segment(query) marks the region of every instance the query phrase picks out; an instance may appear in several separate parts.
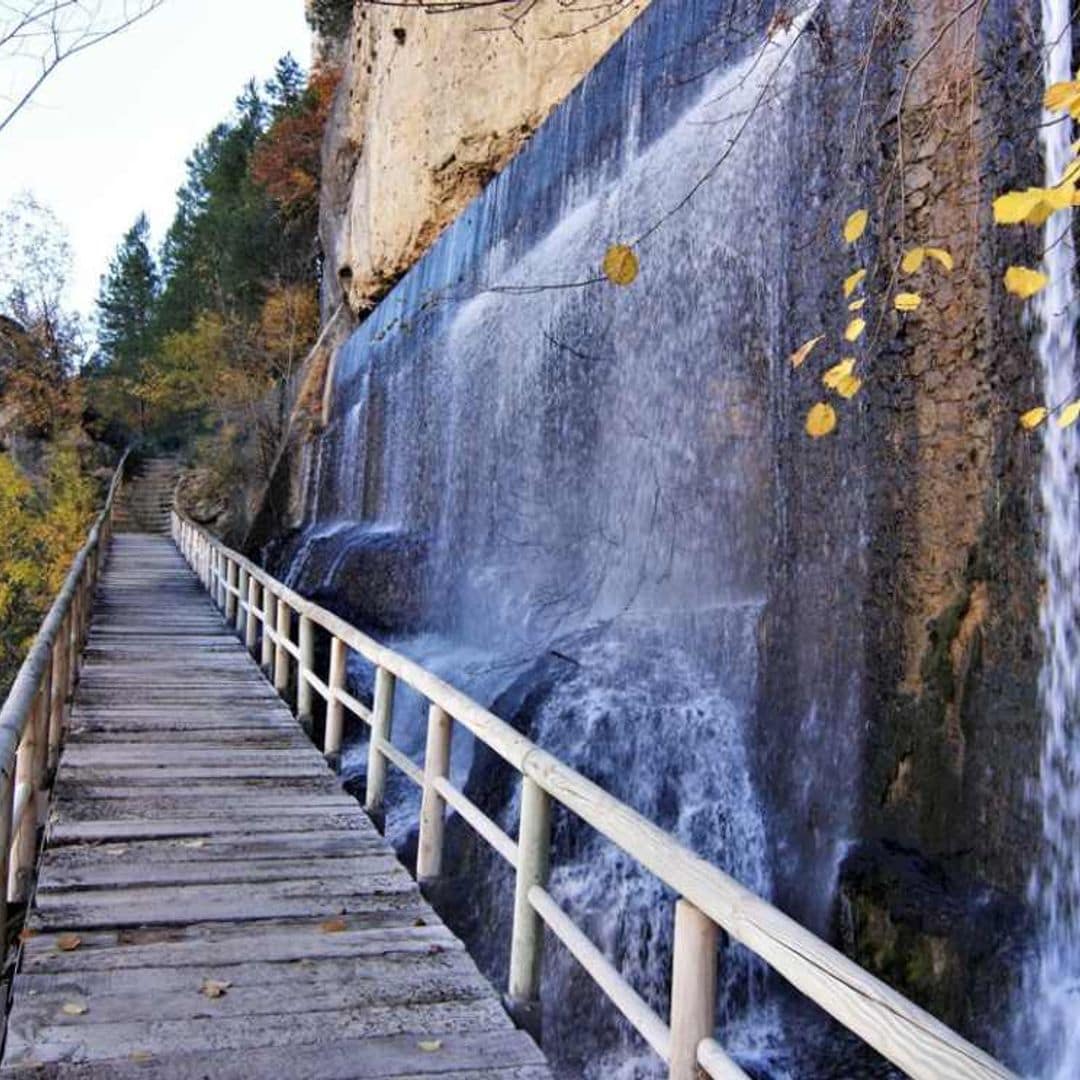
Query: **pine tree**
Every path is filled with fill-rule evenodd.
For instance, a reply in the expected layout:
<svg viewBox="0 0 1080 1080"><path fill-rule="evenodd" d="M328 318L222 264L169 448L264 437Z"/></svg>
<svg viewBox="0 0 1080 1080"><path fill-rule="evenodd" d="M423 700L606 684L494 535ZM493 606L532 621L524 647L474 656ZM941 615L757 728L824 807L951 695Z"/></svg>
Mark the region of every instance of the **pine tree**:
<svg viewBox="0 0 1080 1080"><path fill-rule="evenodd" d="M134 375L154 347L154 309L159 290L159 275L148 246L149 225L145 214L140 214L133 226L124 237L102 280L98 301L98 336L104 362L117 374Z"/></svg>

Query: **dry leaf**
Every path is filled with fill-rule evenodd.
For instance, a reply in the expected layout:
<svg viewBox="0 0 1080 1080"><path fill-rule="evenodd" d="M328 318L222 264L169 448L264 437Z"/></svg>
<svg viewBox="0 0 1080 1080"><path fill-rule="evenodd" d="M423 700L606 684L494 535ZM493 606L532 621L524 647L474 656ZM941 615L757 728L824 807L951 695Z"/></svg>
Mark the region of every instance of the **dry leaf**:
<svg viewBox="0 0 1080 1080"><path fill-rule="evenodd" d="M858 312L863 308L866 302L866 298L861 298L849 303L848 308L850 312Z"/></svg>
<svg viewBox="0 0 1080 1080"><path fill-rule="evenodd" d="M925 259L926 253L926 249L922 247L918 247L908 250L904 255L901 262L901 270L905 273L913 273L918 271L921 267Z"/></svg>
<svg viewBox="0 0 1080 1080"><path fill-rule="evenodd" d="M868 222L868 213L864 208L854 212L847 218L843 228L843 235L846 242L853 243L863 235Z"/></svg>
<svg viewBox="0 0 1080 1080"><path fill-rule="evenodd" d="M1027 411L1019 417L1019 421L1022 427L1026 430L1033 430L1039 427L1045 420L1048 414L1047 408L1043 406L1038 406Z"/></svg>
<svg viewBox="0 0 1080 1080"><path fill-rule="evenodd" d="M849 342L854 342L861 336L865 329L866 323L864 319L860 318L855 318L849 322L844 335L845 339Z"/></svg>
<svg viewBox="0 0 1080 1080"><path fill-rule="evenodd" d="M1080 399L1070 403L1063 408L1057 419L1057 424L1059 428L1066 428L1075 423L1080 416Z"/></svg>
<svg viewBox="0 0 1080 1080"><path fill-rule="evenodd" d="M939 248L929 247L925 249L926 256L935 260L947 271L951 271L954 267L954 260L951 254L947 250Z"/></svg>
<svg viewBox="0 0 1080 1080"><path fill-rule="evenodd" d="M602 267L604 275L614 284L622 286L628 286L637 278L639 266L637 256L629 246L618 244L609 247L604 257Z"/></svg>
<svg viewBox="0 0 1080 1080"><path fill-rule="evenodd" d="M442 1048L442 1041L438 1039L432 1039L430 1040L420 1040L417 1045L420 1049L427 1052L433 1052Z"/></svg>
<svg viewBox="0 0 1080 1080"><path fill-rule="evenodd" d="M835 389L841 379L852 374L855 363L855 358L851 357L845 359L831 367L823 374L822 379L823 384L828 388Z"/></svg>
<svg viewBox="0 0 1080 1080"><path fill-rule="evenodd" d="M1027 299L1042 290L1048 282L1048 277L1042 272L1019 266L1010 266L1005 273L1004 282L1007 291L1023 299Z"/></svg>
<svg viewBox="0 0 1080 1080"><path fill-rule="evenodd" d="M798 368L805 360L813 349L824 339L825 335L820 335L809 340L804 343L790 355L789 359L792 366Z"/></svg>
<svg viewBox="0 0 1080 1080"><path fill-rule="evenodd" d="M220 980L216 980L209 978L204 978L199 991L208 998L215 999L224 996L226 992L232 985L231 981Z"/></svg>
<svg viewBox="0 0 1080 1080"><path fill-rule="evenodd" d="M827 435L835 429L837 422L837 415L832 406L825 402L819 402L812 407L807 414L805 427L807 434L813 438L819 438Z"/></svg>
<svg viewBox="0 0 1080 1080"><path fill-rule="evenodd" d="M130 1053L129 1058L132 1062L139 1063L144 1063L153 1060L153 1055L151 1052L144 1050L135 1050Z"/></svg>
<svg viewBox="0 0 1080 1080"><path fill-rule="evenodd" d="M20 942L25 942L38 935L39 931L29 927L23 927L20 931L18 937Z"/></svg>
<svg viewBox="0 0 1080 1080"><path fill-rule="evenodd" d="M922 298L919 293L907 292L899 292L894 299L894 305L897 310L903 312L908 312L916 310L921 304Z"/></svg>
<svg viewBox="0 0 1080 1080"><path fill-rule="evenodd" d="M62 1007L62 1012L67 1015L72 1016L79 1016L88 1012L88 1006L82 1003L72 1002L67 1002Z"/></svg>
<svg viewBox="0 0 1080 1080"><path fill-rule="evenodd" d="M860 268L847 277L843 283L843 294L845 298L849 297L861 283L865 279L867 272L865 268Z"/></svg>
<svg viewBox="0 0 1080 1080"><path fill-rule="evenodd" d="M347 930L347 923L342 917L333 917L325 920L319 924L319 930L324 933L339 933Z"/></svg>
<svg viewBox="0 0 1080 1080"><path fill-rule="evenodd" d="M71 933L62 933L56 940L56 946L60 951L69 952L74 951L79 948L82 943L81 939L78 935Z"/></svg>

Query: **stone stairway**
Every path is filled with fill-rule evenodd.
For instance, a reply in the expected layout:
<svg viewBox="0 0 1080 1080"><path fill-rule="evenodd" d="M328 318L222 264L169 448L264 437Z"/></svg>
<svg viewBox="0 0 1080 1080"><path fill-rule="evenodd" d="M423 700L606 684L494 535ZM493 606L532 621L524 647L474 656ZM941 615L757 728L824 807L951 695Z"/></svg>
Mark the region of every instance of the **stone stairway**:
<svg viewBox="0 0 1080 1080"><path fill-rule="evenodd" d="M180 470L179 461L170 457L144 459L134 470L122 488L115 511L115 528L116 532L168 534L170 526L169 515Z"/></svg>

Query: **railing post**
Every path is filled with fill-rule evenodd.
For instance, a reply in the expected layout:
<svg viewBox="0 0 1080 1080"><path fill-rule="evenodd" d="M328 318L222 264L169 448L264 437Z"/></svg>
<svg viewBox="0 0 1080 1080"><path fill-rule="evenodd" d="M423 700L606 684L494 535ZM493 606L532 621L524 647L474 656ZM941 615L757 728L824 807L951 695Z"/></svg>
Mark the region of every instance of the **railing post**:
<svg viewBox="0 0 1080 1080"><path fill-rule="evenodd" d="M421 807L416 872L418 882L423 882L435 879L441 875L445 821L445 801L435 788L435 779L447 778L449 771L453 725L452 716L433 702L429 707L424 767L424 784Z"/></svg>
<svg viewBox="0 0 1080 1080"><path fill-rule="evenodd" d="M59 748L63 733L67 677L65 667L67 654L63 646L63 640L67 625L66 616L61 622L58 636L52 647L52 699L50 705L50 770L55 770L58 762Z"/></svg>
<svg viewBox="0 0 1080 1080"><path fill-rule="evenodd" d="M534 886L545 887L548 880L550 849L551 805L549 795L530 777L523 776L522 781L517 864L507 1006L512 1017L518 1025L538 1038L540 1025L540 981L543 944L543 922L529 901L529 890Z"/></svg>
<svg viewBox="0 0 1080 1080"><path fill-rule="evenodd" d="M273 670L275 650L272 635L276 630L275 596L271 589L264 587L262 599L263 623L263 630L260 661L261 665L268 677L272 676Z"/></svg>
<svg viewBox="0 0 1080 1080"><path fill-rule="evenodd" d="M52 694L52 674L50 665L44 673L42 679L31 715L30 722L36 724L34 765L35 823L44 823L47 819L49 799L47 780L49 757L49 723Z"/></svg>
<svg viewBox="0 0 1080 1080"><path fill-rule="evenodd" d="M297 675L297 716L302 727L310 735L313 725L313 688L305 674L313 669L314 659L314 624L308 616L301 614L299 622L299 661Z"/></svg>
<svg viewBox="0 0 1080 1080"><path fill-rule="evenodd" d="M255 650L259 623L256 615L256 611L259 605L259 583L254 576L249 575L247 595L248 604L245 628L245 645L248 651L253 654Z"/></svg>
<svg viewBox="0 0 1080 1080"><path fill-rule="evenodd" d="M239 571L237 605L234 622L234 628L238 634L244 634L245 618L245 608L248 595L248 584L249 576L246 569L240 567Z"/></svg>
<svg viewBox="0 0 1080 1080"><path fill-rule="evenodd" d="M285 643L290 640L291 622L291 609L282 597L278 597L276 605L276 632L279 639L275 651L274 678L274 686L276 691L283 696L287 693L289 681L289 666L290 656Z"/></svg>
<svg viewBox="0 0 1080 1080"><path fill-rule="evenodd" d="M225 614L226 622L231 625L235 622L236 614L238 609L237 596L233 590L237 588L237 564L226 555L227 569L227 587L225 603Z"/></svg>
<svg viewBox="0 0 1080 1080"><path fill-rule="evenodd" d="M673 971L670 1014L671 1050L668 1080L694 1080L698 1077L697 1050L702 1040L713 1036L715 1021L717 962L717 928L713 921L687 901L679 899L675 908Z"/></svg>
<svg viewBox="0 0 1080 1080"><path fill-rule="evenodd" d="M29 798L22 811L21 822L15 831L10 853L8 898L10 902L21 902L27 899L34 858L37 822L35 802L34 773L36 723L33 713L37 707L36 699L31 706L32 713L28 718L17 752L15 778L15 791L24 785L29 789Z"/></svg>
<svg viewBox="0 0 1080 1080"><path fill-rule="evenodd" d="M0 884L0 944L0 949L6 948L7 938L7 910L9 890L13 887L11 875L12 831L12 818L15 783L13 772L9 768L0 773L0 865L3 869L3 878Z"/></svg>
<svg viewBox="0 0 1080 1080"><path fill-rule="evenodd" d="M367 773L365 808L376 819L381 818L386 784L387 763L378 746L380 740L390 741L392 733L392 716L396 677L380 665L376 670Z"/></svg>
<svg viewBox="0 0 1080 1080"><path fill-rule="evenodd" d="M324 755L329 763L336 769L339 765L343 731L343 705L336 695L336 691L344 689L346 673L346 643L332 635L328 681L328 695L324 739Z"/></svg>

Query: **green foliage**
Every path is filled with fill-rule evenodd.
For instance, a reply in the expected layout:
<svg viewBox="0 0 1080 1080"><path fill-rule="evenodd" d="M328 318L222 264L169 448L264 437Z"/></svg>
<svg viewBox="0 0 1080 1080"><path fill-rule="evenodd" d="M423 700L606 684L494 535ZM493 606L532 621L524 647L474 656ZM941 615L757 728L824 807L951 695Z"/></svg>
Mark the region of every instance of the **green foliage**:
<svg viewBox="0 0 1080 1080"><path fill-rule="evenodd" d="M354 0L314 0L308 5L307 16L309 24L321 35L326 38L339 39L344 37L350 28L354 4Z"/></svg>
<svg viewBox="0 0 1080 1080"><path fill-rule="evenodd" d="M102 354L97 363L106 363L126 374L133 376L154 347L154 311L159 289L158 272L148 246L149 225L145 214L140 214L133 226L124 237L102 281L98 302L98 338Z"/></svg>

